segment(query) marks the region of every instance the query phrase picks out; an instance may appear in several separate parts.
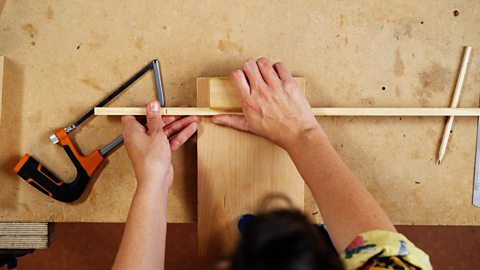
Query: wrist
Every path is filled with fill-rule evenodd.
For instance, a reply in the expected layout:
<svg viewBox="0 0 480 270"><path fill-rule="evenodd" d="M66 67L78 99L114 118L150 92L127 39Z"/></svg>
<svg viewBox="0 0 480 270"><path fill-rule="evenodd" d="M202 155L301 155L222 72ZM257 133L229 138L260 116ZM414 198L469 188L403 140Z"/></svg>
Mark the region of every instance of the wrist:
<svg viewBox="0 0 480 270"><path fill-rule="evenodd" d="M167 195L170 188L170 185L166 183L168 182L165 175L163 178L156 176L141 176L137 175L137 182L136 193L143 194L163 195Z"/></svg>
<svg viewBox="0 0 480 270"><path fill-rule="evenodd" d="M303 130L294 136L284 148L290 155L297 152L301 152L302 150L307 148L313 144L324 141L328 141L327 137L321 126L318 124L310 128Z"/></svg>

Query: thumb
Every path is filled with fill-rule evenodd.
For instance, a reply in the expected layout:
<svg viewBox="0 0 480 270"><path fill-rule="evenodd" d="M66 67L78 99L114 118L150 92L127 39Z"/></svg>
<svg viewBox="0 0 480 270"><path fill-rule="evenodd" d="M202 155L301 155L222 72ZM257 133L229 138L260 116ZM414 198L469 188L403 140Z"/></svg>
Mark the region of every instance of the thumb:
<svg viewBox="0 0 480 270"><path fill-rule="evenodd" d="M245 117L240 115L218 115L212 117L211 121L215 124L229 127L243 131L248 131L248 126Z"/></svg>
<svg viewBox="0 0 480 270"><path fill-rule="evenodd" d="M159 132L163 132L163 128L164 124L162 118L161 119L160 105L158 101L154 101L150 103L149 103L147 107L146 113L148 134L150 135L155 134Z"/></svg>

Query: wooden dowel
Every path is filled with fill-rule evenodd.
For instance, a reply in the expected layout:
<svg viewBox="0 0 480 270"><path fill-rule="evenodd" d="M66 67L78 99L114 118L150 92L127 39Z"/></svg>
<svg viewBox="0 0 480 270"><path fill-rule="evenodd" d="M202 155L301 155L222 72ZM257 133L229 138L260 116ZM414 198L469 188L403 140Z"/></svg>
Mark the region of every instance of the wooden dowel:
<svg viewBox="0 0 480 270"><path fill-rule="evenodd" d="M312 110L315 116L480 116L480 108L340 108L326 107L324 108L313 108ZM163 115L172 115L185 116L189 115L206 116L210 116L222 114L242 114L241 112L207 108L170 107L160 109ZM145 115L146 113L145 107L95 107L95 115Z"/></svg>
<svg viewBox="0 0 480 270"><path fill-rule="evenodd" d="M458 77L451 104L451 108L455 108L457 107L464 80L471 51L471 46L464 47L465 48L462 62ZM439 150L438 159L438 164L440 164L445 154L446 149L448 142L451 130L453 125L454 117L452 114L448 119L447 123L445 127L441 143Z"/></svg>

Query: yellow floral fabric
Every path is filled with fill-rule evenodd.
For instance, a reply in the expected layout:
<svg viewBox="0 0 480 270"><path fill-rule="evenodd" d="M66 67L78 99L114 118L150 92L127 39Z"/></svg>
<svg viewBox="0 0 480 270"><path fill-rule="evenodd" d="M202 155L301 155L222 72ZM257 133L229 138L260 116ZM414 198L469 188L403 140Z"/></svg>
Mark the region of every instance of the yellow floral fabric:
<svg viewBox="0 0 480 270"><path fill-rule="evenodd" d="M432 266L428 255L418 248L402 234L388 231L376 230L371 230L363 233L356 237L340 256L345 268L349 270L375 270L379 269L410 270L431 270Z"/></svg>

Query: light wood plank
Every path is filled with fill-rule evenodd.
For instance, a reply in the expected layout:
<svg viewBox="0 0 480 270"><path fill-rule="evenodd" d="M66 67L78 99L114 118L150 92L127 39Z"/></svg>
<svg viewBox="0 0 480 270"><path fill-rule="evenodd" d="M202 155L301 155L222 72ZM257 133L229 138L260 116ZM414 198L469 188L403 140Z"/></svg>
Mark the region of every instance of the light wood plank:
<svg viewBox="0 0 480 270"><path fill-rule="evenodd" d="M314 115L319 116L480 116L480 108L332 108L326 107L324 108L312 108ZM243 114L239 111L223 109L215 109L200 107L195 108L177 107L169 107L160 109L163 115L177 115L184 116L188 115L209 116L224 114ZM95 115L145 115L145 107L95 107Z"/></svg>
<svg viewBox="0 0 480 270"><path fill-rule="evenodd" d="M272 192L287 194L297 207L303 209L304 203L304 184L293 163L285 151L266 140L254 135L215 125L205 119L201 119L197 141L198 169L198 251L200 256L211 255L227 255L233 248L238 236L237 221L241 215L255 212L261 199ZM205 86L203 79L199 78L197 82L197 106L204 106L208 104L208 90Z"/></svg>
<svg viewBox="0 0 480 270"><path fill-rule="evenodd" d="M209 104L204 106L217 109L241 109L241 102L236 90L232 85L228 77L205 77L199 79L202 79L202 83L208 84L209 90ZM300 89L305 89L305 79L302 77L294 77Z"/></svg>

